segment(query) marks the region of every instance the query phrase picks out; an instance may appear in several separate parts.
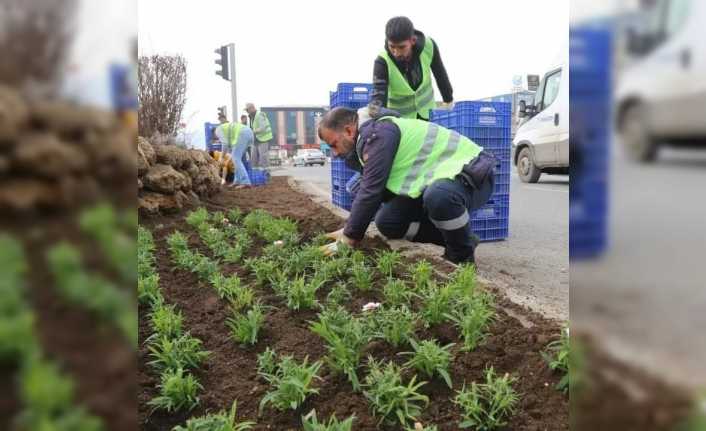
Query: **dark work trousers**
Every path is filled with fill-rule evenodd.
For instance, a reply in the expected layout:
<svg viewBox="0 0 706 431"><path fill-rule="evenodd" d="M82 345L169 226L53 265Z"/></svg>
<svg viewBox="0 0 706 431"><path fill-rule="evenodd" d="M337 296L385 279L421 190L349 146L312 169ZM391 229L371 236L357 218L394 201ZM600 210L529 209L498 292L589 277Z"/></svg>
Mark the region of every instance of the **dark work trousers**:
<svg viewBox="0 0 706 431"><path fill-rule="evenodd" d="M490 174L477 190L468 188L457 178L453 180L445 179L436 181L427 187L421 196L415 199L402 196L398 196L382 205L375 218L376 227L388 239L406 239L414 242L431 243L445 247L447 258L455 262L461 262L473 259L476 242L471 234L470 213L486 204L492 194L494 186L494 175Z"/></svg>

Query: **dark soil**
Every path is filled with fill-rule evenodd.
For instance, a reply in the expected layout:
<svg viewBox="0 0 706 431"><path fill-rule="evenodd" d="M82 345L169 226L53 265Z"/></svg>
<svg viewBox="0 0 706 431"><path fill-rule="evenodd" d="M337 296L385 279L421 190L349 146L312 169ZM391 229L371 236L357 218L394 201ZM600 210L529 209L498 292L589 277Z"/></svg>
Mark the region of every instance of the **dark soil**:
<svg viewBox="0 0 706 431"><path fill-rule="evenodd" d="M50 215L0 220L0 230L8 231L24 243L27 262L31 265L27 277L28 296L35 314L37 333L45 356L59 365L61 370L74 380L76 404L85 406L90 413L100 417L109 431L131 431L137 428L136 372L137 366L134 351L119 332L111 326L101 324L97 318L84 310L66 303L56 290L52 276L45 262L45 256L48 249L61 240L66 240L81 249L86 269L112 279L115 273L96 250L97 246L78 229L76 213L57 213ZM0 389L4 403L0 409L0 429L8 429L2 420L11 421L20 406L16 399L16 380L12 374L8 379L0 378ZM132 292L134 287L125 283L115 283ZM6 408L13 410L6 415Z"/></svg>
<svg viewBox="0 0 706 431"><path fill-rule="evenodd" d="M315 408L320 419L335 414L340 419L355 413L354 430L397 429L379 427L364 396L354 392L345 378L328 374L326 367L322 368L318 395L313 396L297 411L278 412L269 408L258 418L258 404L268 388L256 375L256 355L270 346L280 354L290 354L298 358L320 359L325 353L323 342L308 330L308 321L315 318L315 311L292 313L268 290L260 289L257 294L268 304L280 307L268 314L266 327L259 342L252 348L240 347L230 337L224 321L228 316L226 304L218 299L212 289L187 272L173 269L166 245L166 236L177 229L191 236L191 246L211 255L201 244L192 228L184 222L184 214L141 219L141 223L153 230L157 248L156 254L161 287L168 302L176 304L184 315L185 324L212 354L196 374L204 388L199 406L190 413L168 414L151 411L146 402L155 396L158 377L146 364L148 357L144 345L139 351L139 419L143 430L169 430L189 417L226 409L237 399L239 419L257 421L256 430L281 430L300 429L302 415ZM457 345L451 371L456 390L466 383L481 380L485 367L492 366L500 373L511 373L519 378L514 388L521 394L521 403L507 430L565 430L569 428L569 397L553 388L560 378L549 370L539 352L560 334L560 326L509 302L497 292L498 319L492 326L487 341L474 352L460 352ZM342 227L343 221L286 185L286 178L274 177L270 185L251 189L222 192L206 205L210 210L226 210L237 206L245 211L261 208L277 216L294 219L305 239ZM422 390L431 400L420 420L426 424L437 424L440 430L458 430L459 411L449 399L455 394L441 380L433 379ZM459 340L457 330L447 324L416 333L423 338L433 336L443 343ZM383 342L372 342L366 351L376 357L403 361L397 354L410 348L395 349ZM352 289L351 309L380 296L376 291L364 293ZM146 310L140 308L140 337L142 341L149 333ZM243 268L225 266L224 273L237 273L248 282L253 281ZM363 247L368 252L385 244L379 240L366 240ZM508 313L521 315L532 327L528 328ZM374 288L381 289L379 282Z"/></svg>
<svg viewBox="0 0 706 431"><path fill-rule="evenodd" d="M693 397L685 391L662 382L659 378L615 360L600 349L596 341L582 334L572 334L572 341L582 354L582 365L575 368L575 376L580 382L571 393L571 410L572 430L585 431L601 430L612 431L673 431L686 420L693 410Z"/></svg>

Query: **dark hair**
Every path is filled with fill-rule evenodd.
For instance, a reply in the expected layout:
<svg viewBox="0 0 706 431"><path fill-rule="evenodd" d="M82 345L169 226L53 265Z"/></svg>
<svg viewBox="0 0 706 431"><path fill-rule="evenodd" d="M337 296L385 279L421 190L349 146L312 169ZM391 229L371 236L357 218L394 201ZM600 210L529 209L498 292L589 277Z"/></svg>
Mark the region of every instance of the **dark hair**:
<svg viewBox="0 0 706 431"><path fill-rule="evenodd" d="M357 112L355 110L343 107L337 107L326 113L321 119L318 130L319 136L321 139L321 130L325 128L335 131L340 131L343 127L357 122L358 118Z"/></svg>
<svg viewBox="0 0 706 431"><path fill-rule="evenodd" d="M414 26L412 22L409 18L402 16L392 18L387 22L385 30L386 40L394 42L402 42L411 39L414 34Z"/></svg>
<svg viewBox="0 0 706 431"><path fill-rule="evenodd" d="M209 152L208 150L208 154L213 158L215 158L215 155L214 150L210 150Z"/></svg>

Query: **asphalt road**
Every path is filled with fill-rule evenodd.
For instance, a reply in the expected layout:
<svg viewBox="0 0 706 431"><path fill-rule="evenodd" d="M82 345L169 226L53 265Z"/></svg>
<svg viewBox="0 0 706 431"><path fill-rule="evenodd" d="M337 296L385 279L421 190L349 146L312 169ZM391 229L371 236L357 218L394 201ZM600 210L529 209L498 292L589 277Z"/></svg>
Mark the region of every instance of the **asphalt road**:
<svg viewBox="0 0 706 431"><path fill-rule="evenodd" d="M523 184L514 171L511 177L510 210L510 236L508 240L481 244L475 254L480 274L505 289L513 300L526 305L550 317L567 320L569 316L569 259L568 254L569 176L543 175L538 184ZM298 167L284 166L273 171L272 175L287 175L314 186L323 195L330 195L330 165L322 167Z"/></svg>

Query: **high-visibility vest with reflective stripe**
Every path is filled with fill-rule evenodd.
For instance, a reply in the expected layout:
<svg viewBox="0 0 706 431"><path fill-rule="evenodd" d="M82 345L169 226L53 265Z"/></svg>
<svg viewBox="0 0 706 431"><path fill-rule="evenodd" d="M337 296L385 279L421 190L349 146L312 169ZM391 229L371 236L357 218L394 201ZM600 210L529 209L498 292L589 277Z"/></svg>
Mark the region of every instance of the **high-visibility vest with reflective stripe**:
<svg viewBox="0 0 706 431"><path fill-rule="evenodd" d="M383 50L380 56L386 61L388 70L388 92L387 107L400 113L401 118L408 118L417 119L417 114L424 119L428 119L430 110L435 108L433 88L431 78L431 64L434 52L433 43L430 38L425 38L425 43L420 56L420 60L422 72L422 81L416 91L412 89L404 76L386 50Z"/></svg>
<svg viewBox="0 0 706 431"><path fill-rule="evenodd" d="M270 141L273 137L271 126L269 120L264 112L258 111L255 115L253 123L253 130L257 130L263 127L265 129L255 134L256 139L261 142Z"/></svg>
<svg viewBox="0 0 706 431"><path fill-rule="evenodd" d="M463 166L477 156L484 149L463 135L435 124L416 119L405 119L393 117L383 117L377 121L391 121L399 127L401 134L400 142L385 187L394 194L415 198L419 197L427 186L439 179L452 179L461 172ZM364 165L362 154L358 154L361 164Z"/></svg>
<svg viewBox="0 0 706 431"><path fill-rule="evenodd" d="M236 145L239 137L243 130L244 125L238 122L225 123L221 126L223 129L223 134L227 141L227 143L225 143L228 147L232 147Z"/></svg>

